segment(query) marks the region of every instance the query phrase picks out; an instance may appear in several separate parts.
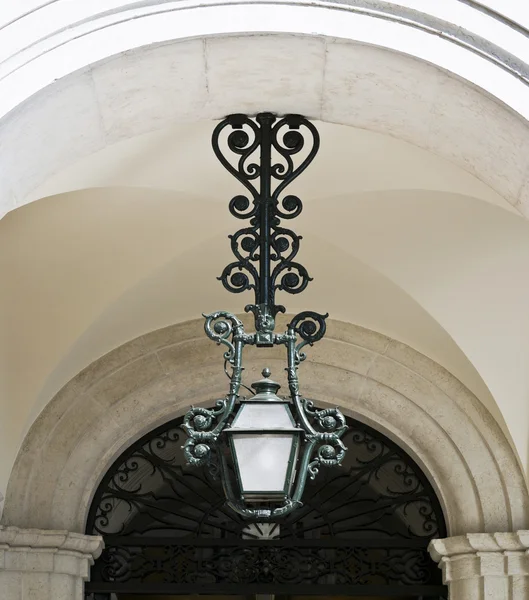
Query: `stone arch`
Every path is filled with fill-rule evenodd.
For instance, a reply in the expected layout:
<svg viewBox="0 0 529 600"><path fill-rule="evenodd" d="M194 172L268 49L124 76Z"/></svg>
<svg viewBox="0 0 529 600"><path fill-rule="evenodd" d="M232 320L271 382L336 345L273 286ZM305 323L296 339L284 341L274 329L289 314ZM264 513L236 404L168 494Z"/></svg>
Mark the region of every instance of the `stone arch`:
<svg viewBox="0 0 529 600"><path fill-rule="evenodd" d="M443 505L449 535L477 532L510 531L527 527L529 505L527 488L514 452L490 414L464 386L438 365L407 346L376 333L351 324L331 320L327 337L312 349L300 375L304 394L324 404L339 405L346 413L377 428L404 448L429 476ZM45 408L28 433L19 454L9 482L3 524L84 532L88 509L99 480L122 450L154 427L184 413L190 404L207 404L226 393L226 384L221 367L220 350L202 335L202 321L190 321L149 333L121 346L87 367L66 385ZM246 361L248 379L257 374L265 360L275 373L281 373L285 364L278 348L264 356L251 348Z"/></svg>
<svg viewBox="0 0 529 600"><path fill-rule="evenodd" d="M111 7L79 5L73 8L64 0L56 0L32 7L9 10L4 29L6 45L3 57L1 89L6 97L0 100L0 116L46 85L78 69L113 55L147 44L212 35L248 33L274 33L316 34L371 43L407 53L447 69L492 92L499 98L505 97L505 83L512 77L511 85L518 83L519 94L507 94L507 103L526 116L523 98L529 75L528 64L524 62L523 45L510 44L508 36L524 36L527 32L523 25L471 0L466 0L467 10L458 10L456 5L440 11L427 6L413 8L389 1L368 0L307 3L302 0L291 0L287 4L273 1L265 6L243 0L235 4L226 0L207 5L198 0L184 3L151 0L140 6L130 0L120 0ZM39 19L47 24L38 28L33 25ZM474 64L463 65L469 57L474 58Z"/></svg>
<svg viewBox="0 0 529 600"><path fill-rule="evenodd" d="M529 187L525 185L529 167L529 131L526 119L483 90L423 60L391 50L334 37L280 33L275 34L218 36L211 32L207 36L148 45L119 53L61 78L26 100L0 120L0 162L4 167L0 182L1 214L39 198L39 186L73 163L113 144L178 122L221 118L231 112L255 113L261 110L302 113L310 118L381 132L405 140L453 162L493 188L521 214L528 213ZM69 190L59 187L51 193Z"/></svg>

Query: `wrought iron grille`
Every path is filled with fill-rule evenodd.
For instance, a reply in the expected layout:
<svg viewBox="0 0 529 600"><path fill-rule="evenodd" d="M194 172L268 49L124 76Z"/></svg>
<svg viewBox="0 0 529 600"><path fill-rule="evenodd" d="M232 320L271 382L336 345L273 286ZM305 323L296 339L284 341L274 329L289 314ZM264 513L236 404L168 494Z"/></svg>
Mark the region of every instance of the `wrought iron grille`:
<svg viewBox="0 0 529 600"><path fill-rule="evenodd" d="M151 432L124 452L107 473L96 492L88 518L87 533L104 535L106 548L93 567L90 582L86 585L87 597L104 600L114 593L155 594L236 594L402 596L421 598L446 598L446 589L441 583L440 572L426 551L429 540L446 535L443 515L434 491L420 469L408 455L380 433L350 418L344 441L349 450L341 468L323 471L319 478L307 484L303 498L303 507L275 523L250 523L227 507L221 484L205 469L187 468L181 447L185 439L179 418Z"/></svg>

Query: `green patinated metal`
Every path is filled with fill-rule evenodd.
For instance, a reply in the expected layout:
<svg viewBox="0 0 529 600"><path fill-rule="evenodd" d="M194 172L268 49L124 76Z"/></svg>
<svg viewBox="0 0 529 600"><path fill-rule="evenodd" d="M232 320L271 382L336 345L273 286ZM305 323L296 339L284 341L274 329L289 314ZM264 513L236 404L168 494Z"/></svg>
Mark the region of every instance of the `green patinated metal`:
<svg viewBox="0 0 529 600"><path fill-rule="evenodd" d="M197 466L207 465L221 476L229 505L241 515L259 521L276 519L299 507L307 477L315 478L320 468L341 465L346 449L341 439L347 428L344 417L337 407L317 410L312 402L300 396L298 368L306 357L303 348L320 340L325 335L327 315L305 310L294 317L283 333L275 333L275 319L278 312L285 312L285 307L275 304L275 291L297 294L303 291L311 280L307 270L294 260L299 250L301 237L283 226L281 221L297 217L302 209L301 199L291 194L285 194L286 187L303 172L315 157L319 148L319 135L313 124L300 115L290 115L279 119L271 113L262 113L253 118L243 115L230 115L214 129L212 144L219 161L246 189L251 197L238 195L231 199L229 207L231 214L240 219L248 219L250 225L230 236L231 248L236 259L225 268L220 279L227 290L234 293L254 290L255 302L246 306L245 311L254 314L255 332L247 333L241 320L230 312L218 311L204 316L206 336L226 348L224 353L225 369L230 379L229 392L211 409L192 407L185 417L183 427L188 437L183 449L188 463ZM290 430L294 438L287 468L287 480L281 493L259 492L245 493L234 450L232 446L238 490L234 489L228 463L229 439L233 440L232 422L240 404L256 400L241 397L244 347L250 345L265 347L284 346L286 351L289 397L283 400L276 395L274 401L288 403L295 426ZM277 385L270 381L254 385L258 395ZM271 429L252 430L252 434L271 434ZM227 147L231 154L229 159L224 151Z"/></svg>

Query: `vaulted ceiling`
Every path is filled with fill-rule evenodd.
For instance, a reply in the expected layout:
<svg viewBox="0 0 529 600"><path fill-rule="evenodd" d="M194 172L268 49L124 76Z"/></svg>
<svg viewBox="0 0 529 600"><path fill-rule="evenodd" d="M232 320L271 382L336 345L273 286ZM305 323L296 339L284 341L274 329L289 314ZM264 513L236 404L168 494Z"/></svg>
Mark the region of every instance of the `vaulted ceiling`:
<svg viewBox="0 0 529 600"><path fill-rule="evenodd" d="M200 121L141 136L95 153L47 181L48 192L65 190L11 212L0 224L1 261L6 292L2 296L8 345L3 382L5 397L18 399L4 406L2 439L16 448L36 415L63 384L96 358L140 334L220 308L241 311L248 298L229 295L215 278L230 259L228 234L240 226L227 211L228 200L241 189L216 161L210 146L213 121ZM529 382L522 364L529 356L528 284L523 274L529 267L528 224L486 185L459 168L412 145L384 135L348 127L318 123L322 140L321 152L309 170L296 182L294 191L304 200L304 211L294 224L303 237L300 258L315 278L303 295L281 298L291 312L308 308L331 313L333 318L356 323L399 339L439 362L468 385L519 444L524 434L516 401L528 396Z"/></svg>
<svg viewBox="0 0 529 600"><path fill-rule="evenodd" d="M529 461L529 238L527 176L529 165L526 121L490 96L426 62L379 48L314 37L272 36L195 40L139 49L65 77L28 100L0 121L1 209L8 213L0 223L1 328L0 493L4 492L12 465L24 436L44 406L66 382L95 359L138 335L221 308L239 312L250 298L228 295L216 278L231 259L227 235L240 226L227 211L228 200L241 190L217 162L209 144L215 120L231 112L301 112L316 121L322 140L320 155L294 186L305 207L294 228L304 237L299 257L314 278L304 295L280 298L290 312L309 308L373 329L408 344L441 364L471 389L501 425L524 466Z"/></svg>

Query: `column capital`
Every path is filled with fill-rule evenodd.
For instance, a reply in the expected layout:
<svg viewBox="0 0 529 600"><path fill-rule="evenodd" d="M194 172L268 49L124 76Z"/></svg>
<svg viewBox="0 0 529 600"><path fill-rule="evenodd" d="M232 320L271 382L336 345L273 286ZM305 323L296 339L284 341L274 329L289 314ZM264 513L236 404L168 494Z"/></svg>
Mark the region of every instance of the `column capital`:
<svg viewBox="0 0 529 600"><path fill-rule="evenodd" d="M474 533L442 539L435 539L430 542L429 547L429 551L432 557L435 561L439 562L444 558L450 558L457 555L487 552L517 552L529 550L529 530L522 530L514 532L484 533Z"/></svg>
<svg viewBox="0 0 529 600"><path fill-rule="evenodd" d="M429 547L429 551L433 559L440 563L445 583L478 578L508 578L512 576L529 576L529 531L523 530L518 532L475 533L448 538L431 540Z"/></svg>
<svg viewBox="0 0 529 600"><path fill-rule="evenodd" d="M16 527L6 527L0 526L0 572L29 573L35 574L42 573L71 576L83 580L88 579L90 566L101 553L104 545L101 536L90 536L72 532L57 530L23 529Z"/></svg>
<svg viewBox="0 0 529 600"><path fill-rule="evenodd" d="M12 526L6 527L0 525L0 550L8 549L13 550L21 549L25 550L34 549L49 550L59 552L74 552L86 555L90 555L94 560L99 557L104 546L101 536L91 536L63 530L24 529Z"/></svg>

